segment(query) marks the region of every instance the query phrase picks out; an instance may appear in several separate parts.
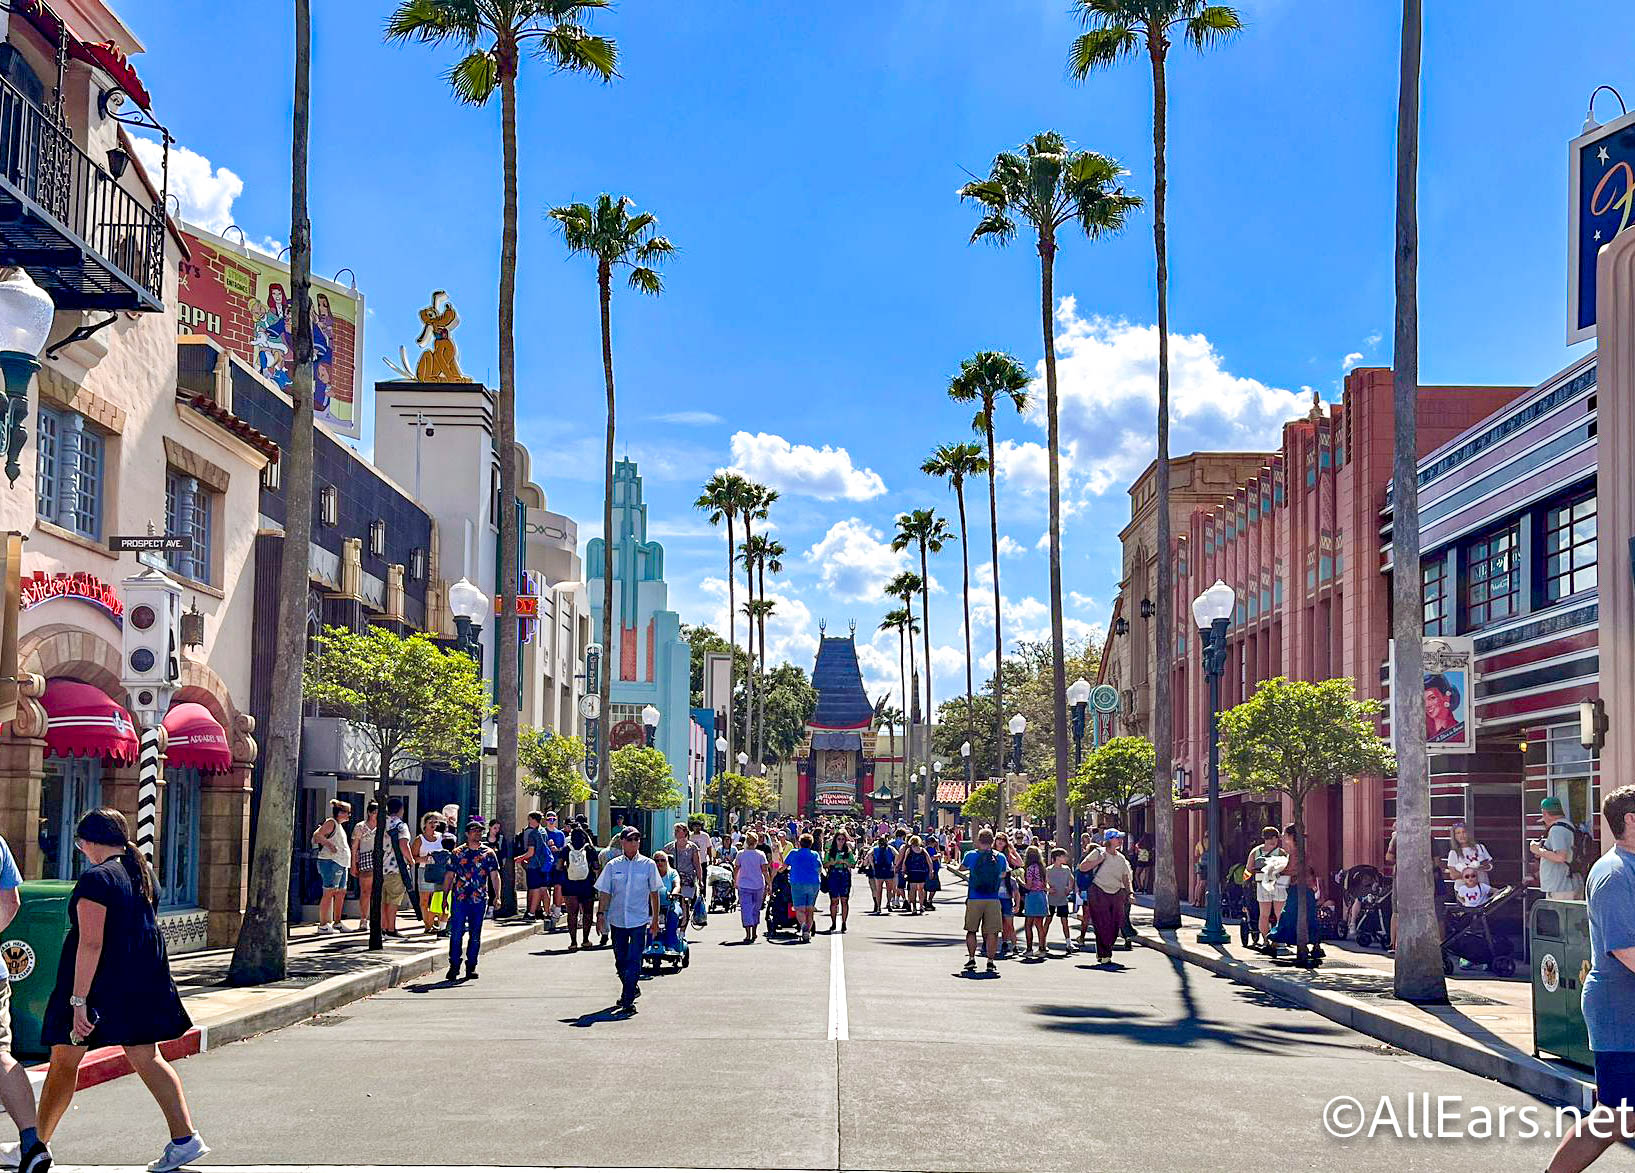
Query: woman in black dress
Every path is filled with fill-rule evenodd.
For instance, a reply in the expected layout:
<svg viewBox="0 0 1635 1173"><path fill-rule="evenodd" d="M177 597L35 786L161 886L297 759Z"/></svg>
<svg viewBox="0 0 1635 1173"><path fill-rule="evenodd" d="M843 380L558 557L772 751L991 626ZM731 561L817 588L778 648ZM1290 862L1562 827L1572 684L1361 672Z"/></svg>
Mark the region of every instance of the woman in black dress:
<svg viewBox="0 0 1635 1173"><path fill-rule="evenodd" d="M193 1126L178 1075L155 1045L183 1036L192 1025L170 975L165 947L155 917L156 890L152 869L130 840L126 820L115 808L98 808L83 817L75 830L75 843L89 865L76 884L69 905L70 928L42 1025L42 1042L50 1048L50 1067L41 1093L39 1135L48 1141L73 1099L80 1061L89 1047L119 1046L164 1113L170 1139L162 1156L147 1167L155 1173L169 1173L209 1152Z"/></svg>

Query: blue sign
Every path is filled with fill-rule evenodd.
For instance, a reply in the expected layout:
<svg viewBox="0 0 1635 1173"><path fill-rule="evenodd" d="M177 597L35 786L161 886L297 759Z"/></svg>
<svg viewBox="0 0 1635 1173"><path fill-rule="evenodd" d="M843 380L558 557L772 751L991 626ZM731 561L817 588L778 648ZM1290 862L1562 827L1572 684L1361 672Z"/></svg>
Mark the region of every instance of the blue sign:
<svg viewBox="0 0 1635 1173"><path fill-rule="evenodd" d="M1595 336L1597 260L1600 249L1635 220L1635 114L1627 114L1574 139L1570 145L1569 280L1569 315L1567 341L1572 344Z"/></svg>

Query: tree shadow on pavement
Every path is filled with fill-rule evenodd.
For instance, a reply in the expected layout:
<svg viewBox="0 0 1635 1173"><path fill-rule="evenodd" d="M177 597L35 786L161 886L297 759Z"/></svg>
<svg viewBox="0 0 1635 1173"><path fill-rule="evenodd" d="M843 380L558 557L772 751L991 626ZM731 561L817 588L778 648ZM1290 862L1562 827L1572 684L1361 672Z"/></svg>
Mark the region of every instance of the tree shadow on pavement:
<svg viewBox="0 0 1635 1173"><path fill-rule="evenodd" d="M878 942L890 946L920 948L927 947L939 947L964 946L966 939L962 936L917 936L909 938L894 938L883 939Z"/></svg>

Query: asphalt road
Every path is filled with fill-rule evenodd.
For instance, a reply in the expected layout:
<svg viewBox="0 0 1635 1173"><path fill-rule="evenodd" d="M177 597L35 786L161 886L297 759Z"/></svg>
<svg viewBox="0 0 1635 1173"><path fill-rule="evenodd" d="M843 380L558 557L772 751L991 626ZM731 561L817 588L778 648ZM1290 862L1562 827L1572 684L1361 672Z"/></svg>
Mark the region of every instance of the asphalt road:
<svg viewBox="0 0 1635 1173"><path fill-rule="evenodd" d="M956 902L922 917L855 915L845 937L738 947L737 915L717 916L695 939L690 969L646 981L636 1017L609 1015L616 988L608 950L565 954L566 934L539 937L488 956L478 983L420 985L375 996L328 1017L204 1054L177 1065L214 1163L230 1165L537 1166L1027 1171L1220 1169L1224 1165L1444 1172L1456 1161L1491 1170L1542 1168L1553 1145L1543 1140L1331 1139L1321 1124L1325 1103L1344 1094L1372 1107L1389 1095L1405 1131L1409 1096L1463 1096L1463 1113L1532 1107L1553 1127L1553 1111L1505 1087L1390 1049L1319 1017L1141 948L1100 970L1090 955L1001 964L1000 979L961 978L960 906ZM158 1154L164 1126L139 1081L131 1077L81 1093L55 1139L61 1162L126 1165ZM1635 1169L1627 1153L1602 1167Z"/></svg>

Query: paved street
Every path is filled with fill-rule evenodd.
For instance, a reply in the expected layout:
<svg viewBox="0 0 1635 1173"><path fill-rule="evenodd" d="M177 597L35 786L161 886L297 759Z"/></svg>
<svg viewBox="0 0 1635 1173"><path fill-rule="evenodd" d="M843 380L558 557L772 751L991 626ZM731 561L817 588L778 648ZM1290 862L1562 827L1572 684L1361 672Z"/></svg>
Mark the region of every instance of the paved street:
<svg viewBox="0 0 1635 1173"><path fill-rule="evenodd" d="M1086 958L1002 964L1002 979L960 979L959 905L920 918L856 916L845 938L736 947L736 916L711 918L688 971L648 981L637 1017L618 1021L605 1015L615 989L609 952L564 955L565 933L531 939L485 958L479 983L407 986L352 1005L329 1017L204 1054L179 1065L213 1161L233 1165L474 1165L1056 1170L1128 1167L1134 1158L1154 1169L1212 1168L1227 1154L1309 1168L1446 1169L1449 1158L1520 1170L1543 1165L1544 1142L1333 1141L1321 1131L1320 1110L1334 1096L1458 1095L1491 1109L1535 1103L1517 1092L1389 1049L1316 1016L1143 949L1121 957L1121 972L1096 971ZM82 1093L56 1139L64 1161L126 1165L157 1150L159 1118L139 1082L129 1078Z"/></svg>

